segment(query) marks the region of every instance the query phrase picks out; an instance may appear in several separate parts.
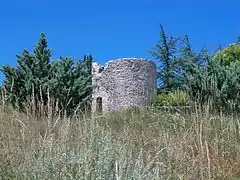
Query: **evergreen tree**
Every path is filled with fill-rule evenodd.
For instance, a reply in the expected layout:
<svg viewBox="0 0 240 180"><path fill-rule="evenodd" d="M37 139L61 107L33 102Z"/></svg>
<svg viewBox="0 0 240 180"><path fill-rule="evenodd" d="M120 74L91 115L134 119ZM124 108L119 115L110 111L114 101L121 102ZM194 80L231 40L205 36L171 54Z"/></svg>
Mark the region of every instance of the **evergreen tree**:
<svg viewBox="0 0 240 180"><path fill-rule="evenodd" d="M33 106L34 105L36 109L39 109L39 106L41 103L45 105L46 104L48 99L47 98L47 85L49 76L50 64L50 58L52 54L50 49L48 49L47 42L45 35L42 32L39 40L34 49L33 54L31 54L26 50L24 50L22 56L17 55L17 74L21 77L22 85L20 92L22 92L21 96L25 97L23 98L25 99L21 102L31 102Z"/></svg>
<svg viewBox="0 0 240 180"><path fill-rule="evenodd" d="M156 45L155 49L150 51L152 55L158 62L159 67L158 68L158 83L160 91L161 92L169 92L178 89L180 81L179 72L177 71L178 61L177 55L178 49L179 38L170 37L170 38L167 36L162 25L160 27L160 42L156 44Z"/></svg>
<svg viewBox="0 0 240 180"><path fill-rule="evenodd" d="M50 91L52 96L59 102L60 108L64 111L69 115L73 113L74 110L80 106L81 108L89 102L91 97L91 76L89 73L89 67L88 61L93 57L86 56L84 57L88 59L84 61L80 60L76 62L71 58L67 57L60 57L60 60L52 63L51 72L52 72L51 79L49 82Z"/></svg>
<svg viewBox="0 0 240 180"><path fill-rule="evenodd" d="M71 58L67 57L66 58L60 57L60 60L51 62L50 61L52 54L51 50L48 47L45 35L42 33L38 42L36 45L32 54L25 50L23 51L22 55L17 55L17 67L13 68L7 65L3 66L1 70L5 76L4 84L6 89L7 101L20 110L23 110L27 104L31 105L33 113L45 113L43 107L49 105L50 99L52 104L50 105L58 106L61 111L70 115L74 112L74 110L80 106L86 105L91 98L91 76L92 56L84 56L84 59L76 62Z"/></svg>
<svg viewBox="0 0 240 180"><path fill-rule="evenodd" d="M198 53L193 50L189 40L188 36L186 35L183 40L180 49L180 54L181 54L179 58L179 70L181 77L182 83L182 88L186 90L190 90L191 87L189 86L193 85L193 82L192 81L198 76L201 71L201 69L205 67L205 66L208 62L210 58L207 51L203 49L202 49L200 53Z"/></svg>

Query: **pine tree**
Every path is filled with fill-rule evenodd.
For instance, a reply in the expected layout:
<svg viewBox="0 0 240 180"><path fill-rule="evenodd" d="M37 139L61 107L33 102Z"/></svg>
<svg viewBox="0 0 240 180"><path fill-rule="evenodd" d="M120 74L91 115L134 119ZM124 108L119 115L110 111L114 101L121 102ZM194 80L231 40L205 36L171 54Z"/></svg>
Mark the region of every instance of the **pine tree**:
<svg viewBox="0 0 240 180"><path fill-rule="evenodd" d="M71 58L68 57L64 58L62 57L57 61L50 62L50 58L52 54L51 50L48 47L45 35L42 33L38 42L36 45L32 54L25 49L21 55L17 55L17 67L13 68L7 65L1 69L5 76L4 84L7 92L7 101L20 110L24 110L24 106L30 103L33 108L32 110L35 114L43 110L41 106L46 106L50 100L56 105L58 104L60 110L70 116L78 106L86 105L91 98L91 76L92 56L84 56L84 59L76 62Z"/></svg>
<svg viewBox="0 0 240 180"><path fill-rule="evenodd" d="M49 82L50 92L53 97L58 100L61 109L66 112L67 115L71 115L76 108L80 108L82 109L87 106L87 109L90 111L89 106L91 98L91 74L92 56L84 56L84 60L75 61L69 57L60 57L59 60L52 63L51 72L52 72L51 79Z"/></svg>
<svg viewBox="0 0 240 180"><path fill-rule="evenodd" d="M190 43L189 39L187 35L185 35L184 39L183 37L182 43L180 47L180 55L178 63L179 66L178 66L182 83L182 88L186 90L187 89L189 89L189 84L191 83L190 81L194 79L194 76L198 74L206 62L206 51L202 49L200 53L196 53L193 49Z"/></svg>
<svg viewBox="0 0 240 180"><path fill-rule="evenodd" d="M158 69L158 83L160 90L160 92L169 92L174 90L178 88L179 86L179 75L177 71L177 64L178 60L177 55L178 49L177 51L178 46L179 38L176 38L172 37L168 38L166 34L162 25L160 27L160 42L156 45L155 49L150 51L150 52L154 58L158 61L159 68Z"/></svg>
<svg viewBox="0 0 240 180"><path fill-rule="evenodd" d="M23 109L24 104L31 102L36 106L40 102L46 104L47 99L47 95L46 90L49 76L50 64L51 50L48 49L47 45L47 41L45 36L42 32L40 39L35 47L33 55L24 49L22 55L17 55L17 68L12 68L8 66L3 66L2 71L5 75L5 79L4 82L8 97L9 103L10 101L13 106L17 106L21 109Z"/></svg>

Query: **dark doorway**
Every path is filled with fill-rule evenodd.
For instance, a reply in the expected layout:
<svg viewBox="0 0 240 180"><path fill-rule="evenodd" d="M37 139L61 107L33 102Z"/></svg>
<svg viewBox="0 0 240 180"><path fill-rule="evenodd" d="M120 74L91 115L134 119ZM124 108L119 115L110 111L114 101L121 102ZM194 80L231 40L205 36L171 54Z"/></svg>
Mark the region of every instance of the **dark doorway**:
<svg viewBox="0 0 240 180"><path fill-rule="evenodd" d="M96 102L96 111L97 115L102 115L102 97L97 97Z"/></svg>

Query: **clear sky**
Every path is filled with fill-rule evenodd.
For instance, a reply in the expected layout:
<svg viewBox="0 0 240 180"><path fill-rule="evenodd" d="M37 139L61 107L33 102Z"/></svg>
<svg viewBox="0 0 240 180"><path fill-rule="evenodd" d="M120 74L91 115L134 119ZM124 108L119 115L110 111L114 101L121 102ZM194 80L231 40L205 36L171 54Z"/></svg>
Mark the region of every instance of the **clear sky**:
<svg viewBox="0 0 240 180"><path fill-rule="evenodd" d="M84 54L92 54L95 59L101 63L122 57L136 57L151 58L148 50L154 47L159 38L159 24L163 25L168 34L175 36L180 36L188 34L194 48L199 49L203 47L208 48L211 52L220 44L228 44L234 42L240 34L240 23L239 19L240 15L240 0L202 0L198 1L190 0L98 0L70 0L66 1L60 0L0 0L0 50L1 54L0 61L0 67L4 64L9 64L14 66L16 63L16 54L20 54L24 48L31 51L38 40L41 32L45 33L49 42L49 46L53 52L53 58L61 56L71 56L77 59L82 58ZM0 82L3 77L0 73Z"/></svg>

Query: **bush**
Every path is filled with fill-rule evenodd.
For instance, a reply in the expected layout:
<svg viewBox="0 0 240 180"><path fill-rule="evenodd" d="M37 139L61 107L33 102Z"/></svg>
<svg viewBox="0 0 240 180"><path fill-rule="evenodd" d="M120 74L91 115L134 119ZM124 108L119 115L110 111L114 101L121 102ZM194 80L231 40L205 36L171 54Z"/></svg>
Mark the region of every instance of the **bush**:
<svg viewBox="0 0 240 180"><path fill-rule="evenodd" d="M205 66L206 67L194 75L188 82L189 89L188 90L189 94L194 101L197 102L203 106L206 104L210 103L213 109L227 112L227 113L239 111L240 109L239 102L240 104L240 94L239 96L240 88L240 67L239 63L232 63L228 66L224 66L220 64L220 60L215 59Z"/></svg>
<svg viewBox="0 0 240 180"><path fill-rule="evenodd" d="M176 91L166 94L161 94L157 95L155 103L156 106L186 106L190 105L190 97L186 92L182 91L178 91L180 90Z"/></svg>
<svg viewBox="0 0 240 180"><path fill-rule="evenodd" d="M240 44L232 44L222 50L217 52L213 58L214 61L218 62L223 66L230 66L231 63L240 63Z"/></svg>

